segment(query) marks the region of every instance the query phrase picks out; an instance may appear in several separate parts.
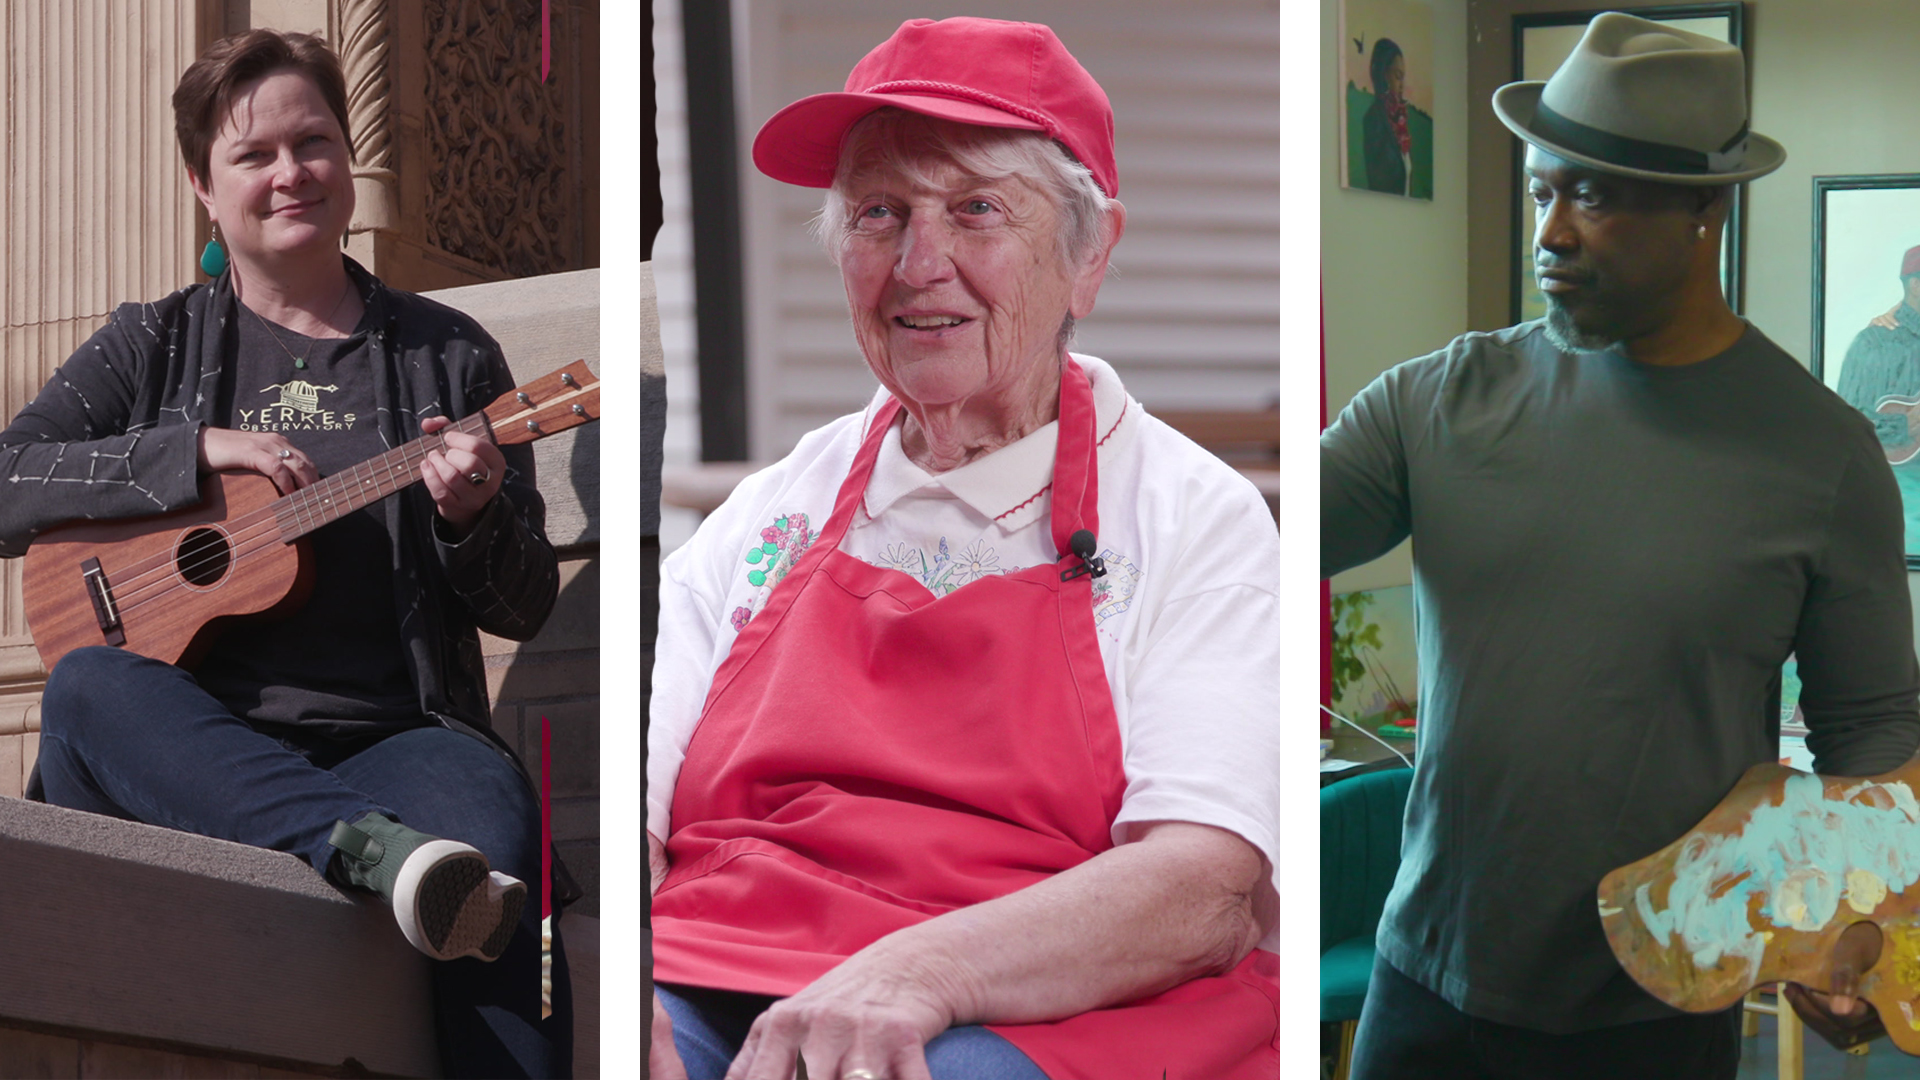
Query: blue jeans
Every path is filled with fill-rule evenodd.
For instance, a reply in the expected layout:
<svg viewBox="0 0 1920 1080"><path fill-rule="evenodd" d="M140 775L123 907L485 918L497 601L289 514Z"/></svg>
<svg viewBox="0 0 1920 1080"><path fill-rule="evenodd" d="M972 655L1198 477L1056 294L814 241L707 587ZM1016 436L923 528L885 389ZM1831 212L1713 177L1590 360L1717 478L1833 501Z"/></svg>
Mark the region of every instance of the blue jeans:
<svg viewBox="0 0 1920 1080"><path fill-rule="evenodd" d="M530 894L517 931L501 959L489 964L470 958L434 964L435 1013L443 1071L450 1077L544 1077L570 1074L571 1008L558 918L553 927L553 1017L540 1018L540 811L538 800L518 769L496 749L470 736L436 726L408 730L349 754L271 737L232 715L180 668L113 648L93 647L68 653L50 675L43 699L39 775L48 803L296 854L325 876L335 849L326 841L335 823L376 811L430 835L470 843L485 854L494 868L528 883Z"/></svg>
<svg viewBox="0 0 1920 1080"><path fill-rule="evenodd" d="M770 997L680 986L668 987L655 983L655 991L672 1020L674 1045L691 1080L721 1080L741 1047L754 1019L776 999ZM933 1080L1047 1080L1046 1076L1028 1057L1007 1040L982 1026L966 1026L949 1029L926 1044L925 1055Z"/></svg>

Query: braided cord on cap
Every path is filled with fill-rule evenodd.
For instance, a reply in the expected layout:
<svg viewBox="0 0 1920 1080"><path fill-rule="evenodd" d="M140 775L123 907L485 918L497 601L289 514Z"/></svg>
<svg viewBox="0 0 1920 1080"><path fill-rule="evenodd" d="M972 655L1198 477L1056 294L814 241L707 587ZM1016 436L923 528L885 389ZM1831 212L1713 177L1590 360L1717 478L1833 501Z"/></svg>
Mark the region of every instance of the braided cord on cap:
<svg viewBox="0 0 1920 1080"><path fill-rule="evenodd" d="M1051 117L1032 109L977 89L958 84L927 80L895 80L874 85L858 92L866 93L887 94L918 92L930 92L938 95L969 100L1004 111L1040 125L1051 134L1057 134L1057 124Z"/></svg>

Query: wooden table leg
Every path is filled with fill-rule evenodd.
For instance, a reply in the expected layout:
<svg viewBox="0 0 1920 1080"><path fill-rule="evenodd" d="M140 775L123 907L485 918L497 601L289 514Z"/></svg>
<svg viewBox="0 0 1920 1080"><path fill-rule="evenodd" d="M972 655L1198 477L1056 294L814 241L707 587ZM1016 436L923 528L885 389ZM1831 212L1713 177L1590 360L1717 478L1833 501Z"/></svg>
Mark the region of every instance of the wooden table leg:
<svg viewBox="0 0 1920 1080"><path fill-rule="evenodd" d="M1777 994L1778 1066L1778 1080L1804 1080L1804 1026L1792 1006L1782 994Z"/></svg>

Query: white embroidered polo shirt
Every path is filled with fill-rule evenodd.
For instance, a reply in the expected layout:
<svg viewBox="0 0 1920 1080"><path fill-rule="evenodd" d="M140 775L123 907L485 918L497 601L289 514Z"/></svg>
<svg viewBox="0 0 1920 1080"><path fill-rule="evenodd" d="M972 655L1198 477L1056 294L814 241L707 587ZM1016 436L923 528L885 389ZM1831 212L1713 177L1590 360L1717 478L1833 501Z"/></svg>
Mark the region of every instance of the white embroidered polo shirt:
<svg viewBox="0 0 1920 1080"><path fill-rule="evenodd" d="M1233 469L1143 410L1104 361L1072 355L1092 379L1099 469L1099 551L1108 573L1094 583L1094 619L1119 725L1127 787L1112 835L1121 844L1133 822L1184 821L1216 826L1240 835L1276 862L1278 819L1278 534L1263 498ZM711 682L735 638L823 528L871 418L887 398L883 389L865 409L806 435L787 458L744 481L687 543L664 560L649 730L647 828L659 838L668 836L673 787ZM1056 561L1049 526L1051 473L1058 432L1057 421L965 466L934 476L903 453L898 422L887 434L843 550L865 562L906 572L940 597L981 578Z"/></svg>

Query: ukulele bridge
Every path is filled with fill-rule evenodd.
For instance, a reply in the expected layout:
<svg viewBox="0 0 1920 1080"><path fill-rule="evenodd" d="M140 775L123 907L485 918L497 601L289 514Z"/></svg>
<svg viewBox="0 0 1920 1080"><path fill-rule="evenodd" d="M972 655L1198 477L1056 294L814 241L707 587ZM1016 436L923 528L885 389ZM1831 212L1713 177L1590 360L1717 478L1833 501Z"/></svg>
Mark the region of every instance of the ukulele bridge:
<svg viewBox="0 0 1920 1080"><path fill-rule="evenodd" d="M90 557L82 562L83 579L94 610L97 623L107 645L123 646L126 640L118 611L114 601L111 587L97 558Z"/></svg>

